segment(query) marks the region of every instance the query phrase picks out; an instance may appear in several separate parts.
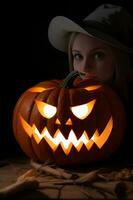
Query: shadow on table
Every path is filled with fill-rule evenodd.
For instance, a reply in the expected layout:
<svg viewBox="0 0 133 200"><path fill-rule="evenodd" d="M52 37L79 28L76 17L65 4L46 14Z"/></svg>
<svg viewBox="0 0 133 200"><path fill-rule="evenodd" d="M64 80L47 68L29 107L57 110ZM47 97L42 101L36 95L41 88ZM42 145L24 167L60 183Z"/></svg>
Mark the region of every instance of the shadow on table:
<svg viewBox="0 0 133 200"><path fill-rule="evenodd" d="M2 198L2 200L40 200L49 199L49 197L45 195L40 192L35 190L36 191L31 190L33 191L27 190L29 191L25 191L24 193L24 191L17 193L14 195L12 195L9 197Z"/></svg>

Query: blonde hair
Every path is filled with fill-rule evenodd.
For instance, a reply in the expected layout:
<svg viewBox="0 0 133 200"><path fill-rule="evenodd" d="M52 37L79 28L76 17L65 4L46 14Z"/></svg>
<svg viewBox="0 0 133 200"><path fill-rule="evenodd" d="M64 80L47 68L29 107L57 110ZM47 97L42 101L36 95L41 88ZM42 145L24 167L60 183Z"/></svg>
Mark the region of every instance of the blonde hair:
<svg viewBox="0 0 133 200"><path fill-rule="evenodd" d="M69 71L73 71L74 70L73 65L73 61L72 50L72 46L75 38L78 33L76 32L72 32L69 38L68 49L68 55L69 67Z"/></svg>
<svg viewBox="0 0 133 200"><path fill-rule="evenodd" d="M133 83L133 69L132 69L130 60L129 55L125 53L120 50L113 47L113 48L111 47L114 53L115 57L114 70L114 74L111 81L112 82L106 83L110 84L122 98L124 102L124 103L128 104L129 92L129 88L128 86ZM78 33L76 32L72 32L69 39L68 50L68 55L69 65L69 69L71 72L74 68L73 67L73 63L72 48L73 43L75 38Z"/></svg>

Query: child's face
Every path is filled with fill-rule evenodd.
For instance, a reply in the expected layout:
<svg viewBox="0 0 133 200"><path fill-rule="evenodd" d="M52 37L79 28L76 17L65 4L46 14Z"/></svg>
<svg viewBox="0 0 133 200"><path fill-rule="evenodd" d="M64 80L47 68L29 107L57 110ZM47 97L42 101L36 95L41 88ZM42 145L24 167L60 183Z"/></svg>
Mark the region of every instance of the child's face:
<svg viewBox="0 0 133 200"><path fill-rule="evenodd" d="M107 81L110 80L113 75L114 67L114 57L112 49L104 43L99 40L95 38L93 38L83 34L78 34L75 39L72 46L73 64L74 70L80 71L81 72L85 72L85 79L88 78L93 78L97 80L103 81Z"/></svg>

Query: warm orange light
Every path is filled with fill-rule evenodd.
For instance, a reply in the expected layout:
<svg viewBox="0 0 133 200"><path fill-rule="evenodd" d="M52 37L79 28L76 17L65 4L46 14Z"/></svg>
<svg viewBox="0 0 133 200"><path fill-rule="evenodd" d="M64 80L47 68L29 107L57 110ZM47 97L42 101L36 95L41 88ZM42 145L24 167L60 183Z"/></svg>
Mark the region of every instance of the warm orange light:
<svg viewBox="0 0 133 200"><path fill-rule="evenodd" d="M101 148L108 139L112 130L113 126L113 121L112 117L111 117L106 126L101 135L99 136L98 130L96 130L95 134L92 136L95 137L91 139L96 143L99 148Z"/></svg>
<svg viewBox="0 0 133 200"><path fill-rule="evenodd" d="M39 111L42 116L48 119L52 118L56 113L57 112L57 108L54 106L48 104L44 102L37 100L35 100L37 106Z"/></svg>
<svg viewBox="0 0 133 200"><path fill-rule="evenodd" d="M88 90L86 91L91 91L99 89L101 86L102 85L93 85L91 86L85 87L84 89Z"/></svg>
<svg viewBox="0 0 133 200"><path fill-rule="evenodd" d="M72 122L70 118L69 118L66 123L66 125L72 125Z"/></svg>
<svg viewBox="0 0 133 200"><path fill-rule="evenodd" d="M30 92L34 92L32 93L36 92L40 93L46 90L53 89L53 87L48 88L38 87L40 86L36 87L33 87L28 90ZM102 85L93 85L91 86L90 86L83 88L89 91L91 91L99 89L101 86Z"/></svg>
<svg viewBox="0 0 133 200"><path fill-rule="evenodd" d="M60 119L56 119L55 125L56 124L60 125L61 124L59 120Z"/></svg>
<svg viewBox="0 0 133 200"><path fill-rule="evenodd" d="M41 87L37 86L39 87L33 87L28 90L30 92L34 92L32 93L36 92L40 93L47 90L53 89L55 87L43 88L45 87Z"/></svg>
<svg viewBox="0 0 133 200"><path fill-rule="evenodd" d="M72 125L72 122L70 118L66 121L65 125ZM58 118L57 118L55 122L55 124L61 125L61 123Z"/></svg>
<svg viewBox="0 0 133 200"><path fill-rule="evenodd" d="M41 87L33 87L29 89L29 92L36 92L40 93L46 90L45 88Z"/></svg>
<svg viewBox="0 0 133 200"><path fill-rule="evenodd" d="M85 104L72 107L71 108L72 113L78 118L83 120L84 119L90 114L95 104L96 100L95 99L91 101L90 102Z"/></svg>
<svg viewBox="0 0 133 200"><path fill-rule="evenodd" d="M53 151L55 151L60 144L65 154L68 155L71 150L72 146L74 146L77 150L79 152L83 145L84 144L89 151L94 143L98 146L99 150L105 144L109 137L111 133L113 126L113 121L112 116L109 120L106 126L101 134L99 134L98 130L96 130L91 138L89 138L85 130L83 133L82 133L80 138L78 140L73 130L71 130L69 134L68 139L66 139L60 131L58 128L54 135L53 137L52 137L46 127L44 127L43 131L40 133L34 123L31 127L25 120L24 120L22 116L20 116L20 119L23 127L25 131L29 137L34 137L34 138L38 145L40 143L42 139L45 139Z"/></svg>

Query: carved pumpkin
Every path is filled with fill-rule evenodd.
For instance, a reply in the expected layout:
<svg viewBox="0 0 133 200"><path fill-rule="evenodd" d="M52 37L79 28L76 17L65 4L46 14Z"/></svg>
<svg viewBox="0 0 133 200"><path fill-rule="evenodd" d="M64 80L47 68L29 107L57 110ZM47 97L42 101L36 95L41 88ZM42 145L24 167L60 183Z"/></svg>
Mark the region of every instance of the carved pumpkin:
<svg viewBox="0 0 133 200"><path fill-rule="evenodd" d="M82 81L76 84L72 88L73 77L77 76L77 73L73 72L64 81L58 80L44 81L27 90L19 99L15 107L13 117L13 128L16 139L25 153L33 159L39 162L44 162L48 159L52 159L59 165L79 165L91 163L104 159L116 151L119 146L120 145L124 135L125 125L125 115L122 103L119 98L111 88L103 84L92 81Z"/></svg>

